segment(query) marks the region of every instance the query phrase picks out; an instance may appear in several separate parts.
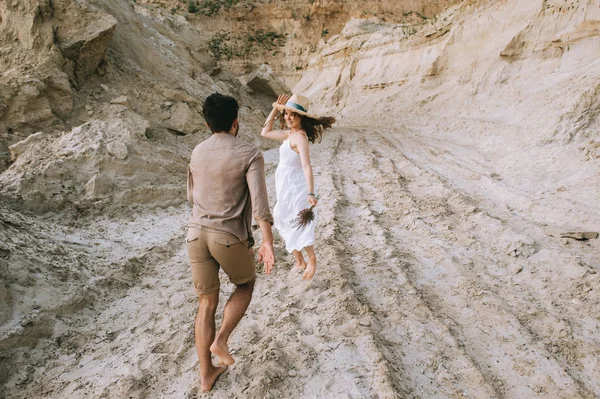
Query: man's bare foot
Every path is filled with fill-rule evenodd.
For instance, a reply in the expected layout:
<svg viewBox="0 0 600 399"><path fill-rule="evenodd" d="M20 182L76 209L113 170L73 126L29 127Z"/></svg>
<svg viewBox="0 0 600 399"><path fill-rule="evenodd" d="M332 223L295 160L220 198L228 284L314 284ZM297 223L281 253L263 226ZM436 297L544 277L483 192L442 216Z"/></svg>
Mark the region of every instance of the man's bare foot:
<svg viewBox="0 0 600 399"><path fill-rule="evenodd" d="M213 372L204 378L201 378L200 388L202 392L208 392L212 389L220 375L226 372L227 366L213 367Z"/></svg>
<svg viewBox="0 0 600 399"><path fill-rule="evenodd" d="M316 271L316 266L317 260L315 255L311 256L309 256L309 260L306 269L303 274L302 279L304 280L308 280L312 279Z"/></svg>
<svg viewBox="0 0 600 399"><path fill-rule="evenodd" d="M220 343L216 338L210 348L211 352L220 358L222 364L227 365L233 365L235 361L231 355L228 347L226 343Z"/></svg>

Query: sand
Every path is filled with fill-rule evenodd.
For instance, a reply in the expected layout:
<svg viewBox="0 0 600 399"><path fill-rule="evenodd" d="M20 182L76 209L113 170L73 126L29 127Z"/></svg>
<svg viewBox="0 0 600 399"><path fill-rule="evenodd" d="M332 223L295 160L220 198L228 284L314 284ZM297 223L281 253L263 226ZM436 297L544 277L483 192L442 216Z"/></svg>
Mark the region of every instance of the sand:
<svg viewBox="0 0 600 399"><path fill-rule="evenodd" d="M483 164L476 170L461 159L458 145L430 164L435 143L423 147L417 131L387 133L371 130L338 128L327 135L322 144L311 147L321 216L317 230L318 272L308 284L292 268L293 260L277 237L275 272L268 276L259 271L255 294L247 314L231 338L230 346L237 361L218 381L209 397L292 398L500 397L591 398L600 395L598 360L600 279L597 261L600 257L599 240L581 241L549 237L535 217L512 207L528 194L490 176ZM127 218L94 217L67 228L44 221L47 234L64 247L77 249L96 269L84 286L75 287L69 301L45 304L23 327L16 319L12 330L3 327L2 351L10 371L2 395L11 398L181 398L197 396L197 358L193 344L193 322L197 301L193 293L184 239L188 206L132 212ZM277 149L265 152L270 195L273 200ZM561 207L562 199L551 196L535 199L536 207ZM232 286L223 276L220 310ZM505 196L485 195L500 190Z"/></svg>
<svg viewBox="0 0 600 399"><path fill-rule="evenodd" d="M257 137L272 100L254 94L225 69L213 77L218 65L196 45L202 20L195 27L169 12L103 0L97 3L116 14L120 22L109 52L109 65L126 68L106 86L83 88L75 116L85 118L32 138L0 179L0 398L343 398L600 398L600 239L578 240L561 236L561 232L600 232L600 90L598 69L600 8L597 0L576 0L568 8L558 1L462 1L417 28L375 18L349 20L340 34L323 38L310 57L294 90L311 98L311 112L338 117L338 123L311 152L319 204L317 239L318 270L312 282L304 282L276 234L276 271L266 276L260 267L253 301L229 343L237 362L218 380L212 394L199 395L193 323L197 307L185 247L186 222L191 209L184 201L186 163L192 148L208 133L192 133L199 122L194 115L178 120L179 102L197 107L201 98L217 89L240 97L243 139L259 144L264 151L271 207L278 153ZM118 95L127 95L133 108L106 104ZM233 288L223 275L220 311ZM184 128L177 134L155 128L174 121ZM25 108L9 116L34 115ZM154 72L137 77L137 70Z"/></svg>

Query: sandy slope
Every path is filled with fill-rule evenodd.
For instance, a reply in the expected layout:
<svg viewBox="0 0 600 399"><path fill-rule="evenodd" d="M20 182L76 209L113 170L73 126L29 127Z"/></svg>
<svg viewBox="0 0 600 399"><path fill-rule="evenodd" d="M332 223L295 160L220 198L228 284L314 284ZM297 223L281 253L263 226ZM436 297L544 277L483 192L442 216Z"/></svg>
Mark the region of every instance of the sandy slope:
<svg viewBox="0 0 600 399"><path fill-rule="evenodd" d="M515 204L528 194L490 175L484 164L475 167L461 146L446 146L442 156L431 139L425 145L419 131L405 130L394 133L355 129L339 129L328 135L322 144L313 147L313 161L321 199L318 235L320 268L313 282L306 285L290 268L292 260L277 243L278 264L273 276L260 275L252 305L231 340L237 363L215 386L214 398L398 398L402 397L439 398L591 398L600 396L600 273L600 240L581 242L548 237L534 212L521 212ZM46 335L38 336L26 328L1 341L4 356L22 363L3 388L4 398L179 398L195 396L196 364L192 326L196 303L193 295L183 240L188 209L181 207L130 215L129 220L93 220L71 233L90 245L84 251L91 260L97 256L106 268L105 278L89 282L87 299L48 311L33 322L44 322ZM535 199L535 207L562 208L566 200L549 196ZM271 198L277 151L265 153ZM571 210L594 213L572 201ZM225 296L232 290L230 284L222 284ZM58 240L70 241L67 236L56 235Z"/></svg>

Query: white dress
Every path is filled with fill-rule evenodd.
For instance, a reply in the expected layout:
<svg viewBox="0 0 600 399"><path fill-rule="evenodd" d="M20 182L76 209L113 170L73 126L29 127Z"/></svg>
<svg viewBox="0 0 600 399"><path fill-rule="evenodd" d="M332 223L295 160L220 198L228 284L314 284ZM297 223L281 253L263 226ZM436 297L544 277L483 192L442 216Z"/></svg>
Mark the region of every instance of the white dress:
<svg viewBox="0 0 600 399"><path fill-rule="evenodd" d="M275 175L276 179L276 204L273 212L275 229L276 228L285 241L286 249L290 253L294 250L300 251L305 247L314 245L315 241L314 236L315 227L317 220L317 216L316 208L313 209L315 216L314 220L304 228L293 227L294 220L300 211L310 207L308 200L308 189L299 154L294 151L291 147L290 139L286 139L282 144L280 148L280 157L278 166Z"/></svg>

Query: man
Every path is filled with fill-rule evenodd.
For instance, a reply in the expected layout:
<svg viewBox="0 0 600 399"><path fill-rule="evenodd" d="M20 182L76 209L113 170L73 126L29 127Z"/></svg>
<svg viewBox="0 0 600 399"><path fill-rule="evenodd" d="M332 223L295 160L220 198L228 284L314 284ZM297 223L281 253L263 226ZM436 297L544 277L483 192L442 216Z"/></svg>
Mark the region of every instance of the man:
<svg viewBox="0 0 600 399"><path fill-rule="evenodd" d="M218 378L234 361L228 349L228 338L243 316L251 300L255 281L255 271L251 225L252 214L260 226L263 241L258 251L259 262L264 261L265 271L269 275L274 265L273 238L271 228L273 220L269 207L264 172L264 158L256 147L237 138L239 127L237 101L232 97L214 93L204 101L203 111L206 122L213 133L211 137L198 145L192 152L188 176L187 199L194 205L189 223L187 242L194 286L199 296L199 306L195 324L195 337L200 366L201 390L205 392L210 391ZM219 297L219 267L223 268L230 280L236 287L224 308L223 319L219 332L215 334L215 314ZM217 367L212 365L211 352L220 358L222 365Z"/></svg>

